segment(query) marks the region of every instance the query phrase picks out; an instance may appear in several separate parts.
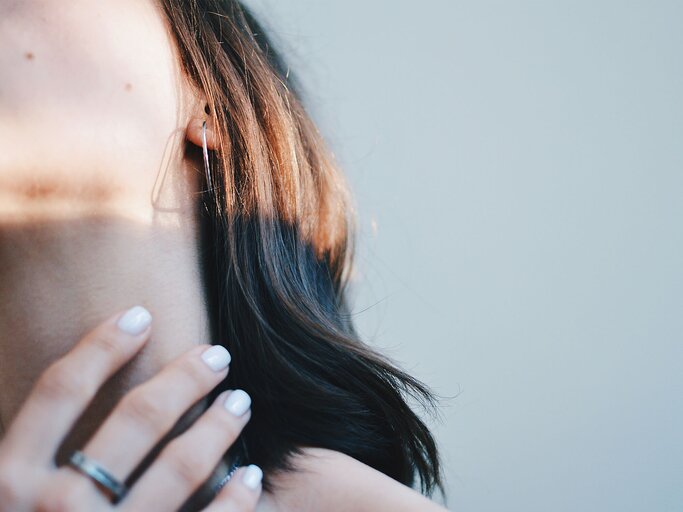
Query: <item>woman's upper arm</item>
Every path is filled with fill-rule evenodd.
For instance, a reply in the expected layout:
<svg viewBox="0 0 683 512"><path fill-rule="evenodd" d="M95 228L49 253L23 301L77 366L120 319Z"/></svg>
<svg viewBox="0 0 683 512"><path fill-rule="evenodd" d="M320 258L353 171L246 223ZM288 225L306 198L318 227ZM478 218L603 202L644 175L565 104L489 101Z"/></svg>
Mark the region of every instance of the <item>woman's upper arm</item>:
<svg viewBox="0 0 683 512"><path fill-rule="evenodd" d="M271 495L264 495L261 506L257 510L261 512L323 511L327 512L348 511L366 512L440 511L444 509L412 489L406 487L380 472L344 454L329 450L314 448L305 448L302 455L295 460L297 471L284 473L275 478L276 491Z"/></svg>

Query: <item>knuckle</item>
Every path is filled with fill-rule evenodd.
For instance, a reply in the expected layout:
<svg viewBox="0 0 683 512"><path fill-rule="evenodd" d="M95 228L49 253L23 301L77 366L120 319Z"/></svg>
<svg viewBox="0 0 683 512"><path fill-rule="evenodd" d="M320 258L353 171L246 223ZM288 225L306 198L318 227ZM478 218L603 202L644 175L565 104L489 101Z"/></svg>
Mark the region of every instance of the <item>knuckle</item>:
<svg viewBox="0 0 683 512"><path fill-rule="evenodd" d="M53 400L81 400L89 398L92 394L91 385L85 377L83 372L78 371L72 367L63 360L58 360L49 367L38 379L37 386L39 393Z"/></svg>
<svg viewBox="0 0 683 512"><path fill-rule="evenodd" d="M233 441L238 438L245 425L244 420L233 417L228 414L220 414L220 419L215 419L216 428L220 430L225 438Z"/></svg>
<svg viewBox="0 0 683 512"><path fill-rule="evenodd" d="M225 410L221 404L217 404L209 408L203 415L201 419L205 435L209 436L213 439L225 441L231 444L238 438L246 425L250 417L249 411L239 418Z"/></svg>
<svg viewBox="0 0 683 512"><path fill-rule="evenodd" d="M97 332L92 334L90 341L91 345L96 349L100 351L109 358L118 359L125 356L124 345L116 336L110 332Z"/></svg>
<svg viewBox="0 0 683 512"><path fill-rule="evenodd" d="M181 483L192 486L206 479L212 467L211 461L202 450L192 449L171 443L164 458L165 463L170 471Z"/></svg>
<svg viewBox="0 0 683 512"><path fill-rule="evenodd" d="M120 406L122 414L136 423L150 427L154 431L162 431L169 427L169 416L168 408L160 396L158 396L150 390L144 387L140 387L128 394L122 401Z"/></svg>
<svg viewBox="0 0 683 512"><path fill-rule="evenodd" d="M197 357L186 356L179 361L176 370L182 377L184 381L186 381L199 391L202 392L208 390L216 384L216 377L218 374L210 370L207 365L197 360Z"/></svg>

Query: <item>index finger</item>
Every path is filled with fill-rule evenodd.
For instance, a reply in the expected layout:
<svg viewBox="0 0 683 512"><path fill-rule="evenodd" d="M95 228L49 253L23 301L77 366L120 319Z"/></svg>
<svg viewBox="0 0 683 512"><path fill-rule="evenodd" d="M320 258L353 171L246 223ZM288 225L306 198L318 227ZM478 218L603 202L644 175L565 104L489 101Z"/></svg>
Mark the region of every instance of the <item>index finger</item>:
<svg viewBox="0 0 683 512"><path fill-rule="evenodd" d="M151 331L151 314L142 306L136 306L126 311L115 314L87 334L65 355L54 362L40 375L23 406L9 427L3 442L6 448L25 462L44 463L52 460L61 442L103 383L138 352L148 338Z"/></svg>

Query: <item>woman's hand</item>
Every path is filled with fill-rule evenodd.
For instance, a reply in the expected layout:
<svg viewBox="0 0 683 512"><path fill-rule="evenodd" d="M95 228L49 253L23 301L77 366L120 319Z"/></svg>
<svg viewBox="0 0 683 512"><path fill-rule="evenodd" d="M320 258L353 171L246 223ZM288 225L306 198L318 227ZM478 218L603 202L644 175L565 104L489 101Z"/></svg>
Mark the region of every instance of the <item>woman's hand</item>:
<svg viewBox="0 0 683 512"><path fill-rule="evenodd" d="M73 464L57 468L54 461L59 445L102 384L138 352L150 335L151 316L143 307L135 307L110 318L87 335L64 356L52 364L40 377L0 444L0 511L34 510L47 511L151 510L158 511L177 510L210 475L225 452L238 436L250 417L250 397L243 391L226 391L182 434L171 441L119 502L113 504L112 493ZM129 392L119 403L82 450L87 459L94 462L119 482L124 481L187 409L202 398L227 376L230 355L223 347L203 345L193 348L161 370L158 374ZM255 466L239 469L206 510L212 512L238 512L254 510L261 491L261 471Z"/></svg>

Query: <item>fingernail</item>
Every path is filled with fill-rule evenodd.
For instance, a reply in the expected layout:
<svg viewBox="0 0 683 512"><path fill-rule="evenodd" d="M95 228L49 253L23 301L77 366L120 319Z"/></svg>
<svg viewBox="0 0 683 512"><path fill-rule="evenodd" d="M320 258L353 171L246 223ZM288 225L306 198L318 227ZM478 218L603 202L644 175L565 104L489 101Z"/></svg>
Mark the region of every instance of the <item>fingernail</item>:
<svg viewBox="0 0 683 512"><path fill-rule="evenodd" d="M243 415L249 410L251 403L251 398L244 390L234 390L228 397L224 404L224 406L229 412L238 417Z"/></svg>
<svg viewBox="0 0 683 512"><path fill-rule="evenodd" d="M116 326L122 331L130 335L139 335L147 329L151 323L152 317L148 310L141 306L134 306L124 313L119 319Z"/></svg>
<svg viewBox="0 0 683 512"><path fill-rule="evenodd" d="M203 352L201 355L202 360L214 371L221 371L228 367L231 360L231 356L227 349L220 345L214 345Z"/></svg>
<svg viewBox="0 0 683 512"><path fill-rule="evenodd" d="M252 464L247 467L243 475L243 483L249 488L253 490L257 489L263 478L263 473L261 469L257 466Z"/></svg>

